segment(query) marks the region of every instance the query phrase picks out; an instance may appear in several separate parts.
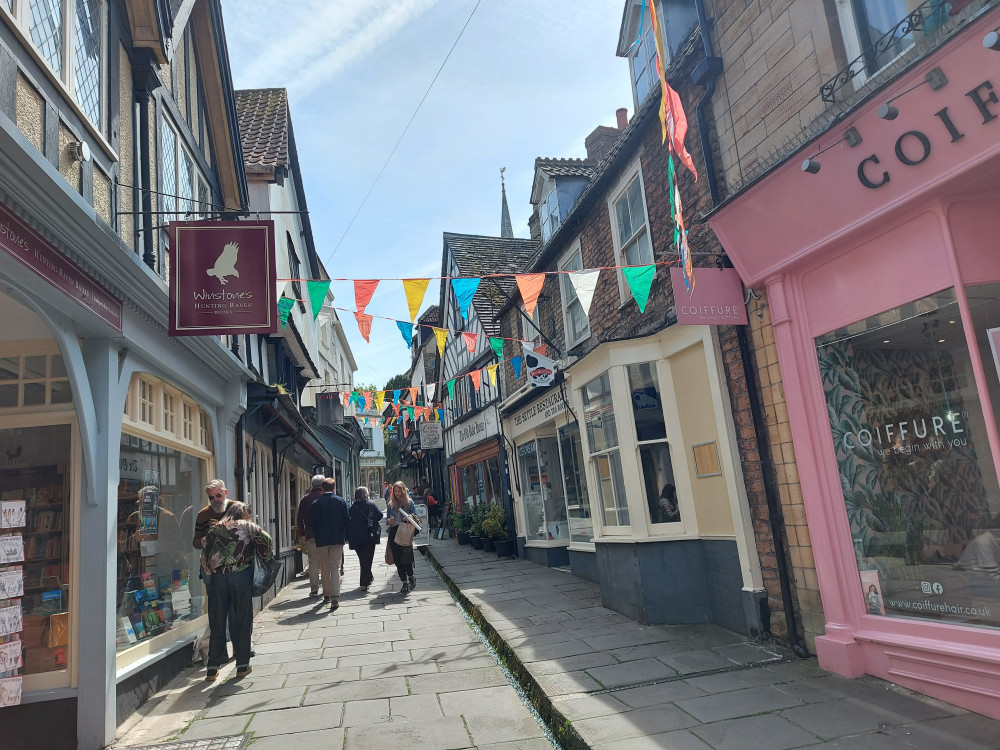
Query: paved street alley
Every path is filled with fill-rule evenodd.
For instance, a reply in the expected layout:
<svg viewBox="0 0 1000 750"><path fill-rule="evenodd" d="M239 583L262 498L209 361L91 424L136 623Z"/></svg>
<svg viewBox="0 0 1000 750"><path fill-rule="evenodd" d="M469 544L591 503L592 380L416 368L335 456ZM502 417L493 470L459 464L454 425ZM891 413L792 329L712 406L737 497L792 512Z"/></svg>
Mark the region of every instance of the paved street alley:
<svg viewBox="0 0 1000 750"><path fill-rule="evenodd" d="M310 598L305 578L293 583L257 618L253 675L237 681L230 662L215 684L204 682L204 668L189 668L122 728L115 750L160 745L172 748L284 749L467 748L538 750L554 746L471 627L433 567L449 581L540 709L551 720L566 747L691 750L782 750L806 746L842 750L986 750L1000 747L1000 723L871 678L847 681L772 645L762 645L713 625L645 627L601 606L598 586L568 573L481 552L446 540L433 542L427 556L417 556L418 589L404 599L387 565L376 566L377 580L367 596L356 590L357 560L349 555L341 608L334 614Z"/></svg>

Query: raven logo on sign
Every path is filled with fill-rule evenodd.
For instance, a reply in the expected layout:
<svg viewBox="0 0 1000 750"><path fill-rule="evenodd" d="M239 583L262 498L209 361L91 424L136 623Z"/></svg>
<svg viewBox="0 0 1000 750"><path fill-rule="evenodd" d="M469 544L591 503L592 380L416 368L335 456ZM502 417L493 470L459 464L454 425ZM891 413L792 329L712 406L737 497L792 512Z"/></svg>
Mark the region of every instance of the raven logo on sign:
<svg viewBox="0 0 1000 750"><path fill-rule="evenodd" d="M235 266L238 258L239 246L236 242L230 242L224 247L222 252L216 261L214 266L206 271L207 275L217 277L220 283L224 285L228 283L226 277L233 276L240 279L240 275Z"/></svg>

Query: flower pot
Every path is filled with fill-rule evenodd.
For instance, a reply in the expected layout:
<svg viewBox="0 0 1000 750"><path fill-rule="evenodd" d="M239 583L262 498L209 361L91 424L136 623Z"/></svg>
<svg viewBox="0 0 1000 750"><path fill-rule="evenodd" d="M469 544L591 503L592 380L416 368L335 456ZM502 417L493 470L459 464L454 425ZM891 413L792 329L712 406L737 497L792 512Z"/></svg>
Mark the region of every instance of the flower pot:
<svg viewBox="0 0 1000 750"><path fill-rule="evenodd" d="M470 543L473 549L479 550L483 550L483 539L482 537L470 535Z"/></svg>
<svg viewBox="0 0 1000 750"><path fill-rule="evenodd" d="M494 542L496 552L499 557L511 557L514 552L514 542L508 539L501 539Z"/></svg>
<svg viewBox="0 0 1000 750"><path fill-rule="evenodd" d="M482 540L483 546L483 550L487 552L495 552L495 545L494 540L488 537L483 537Z"/></svg>
<svg viewBox="0 0 1000 750"><path fill-rule="evenodd" d="M448 530L448 534L449 538L455 538L456 534L456 532L454 528L449 527Z"/></svg>
<svg viewBox="0 0 1000 750"><path fill-rule="evenodd" d="M463 531L458 531L457 533L458 543L461 545L468 545L470 542L470 538L468 533Z"/></svg>

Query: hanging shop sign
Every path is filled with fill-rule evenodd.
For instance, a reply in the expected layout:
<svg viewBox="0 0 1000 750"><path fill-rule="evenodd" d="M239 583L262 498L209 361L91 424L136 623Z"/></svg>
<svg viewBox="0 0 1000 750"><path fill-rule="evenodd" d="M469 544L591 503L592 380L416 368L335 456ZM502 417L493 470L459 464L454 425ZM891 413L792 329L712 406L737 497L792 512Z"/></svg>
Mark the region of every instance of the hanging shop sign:
<svg viewBox="0 0 1000 750"><path fill-rule="evenodd" d="M524 362L527 371L528 381L532 387L545 387L551 385L553 382L556 370L556 366L554 360L529 350L525 347Z"/></svg>
<svg viewBox="0 0 1000 750"><path fill-rule="evenodd" d="M123 304L113 294L25 223L4 205L0 203L0 247L9 255L102 319L121 334L122 328Z"/></svg>
<svg viewBox="0 0 1000 750"><path fill-rule="evenodd" d="M170 244L170 336L187 336L276 333L278 329L277 293L274 248L274 225L272 221L242 222L202 221L198 222L171 222L169 226Z"/></svg>
<svg viewBox="0 0 1000 750"><path fill-rule="evenodd" d="M684 270L679 267L671 267L670 273L677 313L677 323L683 325L748 325L742 282L737 271L732 268L694 268L695 283L690 294L686 290L684 280Z"/></svg>
<svg viewBox="0 0 1000 750"><path fill-rule="evenodd" d="M344 408L339 393L324 393L316 394L317 412L317 420L320 425L344 424Z"/></svg>
<svg viewBox="0 0 1000 750"><path fill-rule="evenodd" d="M420 423L419 432L420 448L426 449L444 448L442 426L441 422L425 422Z"/></svg>

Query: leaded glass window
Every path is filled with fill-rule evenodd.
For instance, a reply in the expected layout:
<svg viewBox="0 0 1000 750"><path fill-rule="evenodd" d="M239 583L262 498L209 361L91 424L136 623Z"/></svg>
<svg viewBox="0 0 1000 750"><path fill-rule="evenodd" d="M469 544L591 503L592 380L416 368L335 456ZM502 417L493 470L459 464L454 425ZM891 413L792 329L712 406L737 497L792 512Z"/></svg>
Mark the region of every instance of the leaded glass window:
<svg viewBox="0 0 1000 750"><path fill-rule="evenodd" d="M101 87L100 82L101 60L100 8L97 0L76 0L75 27L75 78L76 96L81 108L94 125L101 127Z"/></svg>
<svg viewBox="0 0 1000 750"><path fill-rule="evenodd" d="M53 70L57 76L62 77L62 58L63 20L61 4L60 0L30 0L29 6L30 10L29 32L32 40L42 56Z"/></svg>

